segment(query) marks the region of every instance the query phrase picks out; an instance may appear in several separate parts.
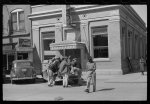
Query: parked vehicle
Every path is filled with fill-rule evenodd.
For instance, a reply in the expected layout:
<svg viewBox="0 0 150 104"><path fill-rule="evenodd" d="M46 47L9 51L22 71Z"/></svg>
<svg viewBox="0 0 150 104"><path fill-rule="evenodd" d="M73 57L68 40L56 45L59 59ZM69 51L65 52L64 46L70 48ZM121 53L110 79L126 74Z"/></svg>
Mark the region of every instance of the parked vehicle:
<svg viewBox="0 0 150 104"><path fill-rule="evenodd" d="M36 74L35 70L33 66L33 62L29 60L15 60L14 62L13 60L12 68L10 73L11 83L12 83L17 80L22 80L29 79L33 82L35 82Z"/></svg>

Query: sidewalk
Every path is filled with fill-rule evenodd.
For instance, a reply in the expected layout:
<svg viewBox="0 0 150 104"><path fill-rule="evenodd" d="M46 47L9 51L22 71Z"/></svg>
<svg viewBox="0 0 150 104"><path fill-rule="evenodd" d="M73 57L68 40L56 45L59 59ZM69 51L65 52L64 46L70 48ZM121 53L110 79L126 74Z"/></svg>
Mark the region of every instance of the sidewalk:
<svg viewBox="0 0 150 104"><path fill-rule="evenodd" d="M118 75L107 80L106 83L147 83L147 72L144 72L145 75L141 75L141 74L139 71L138 73L134 73L123 75Z"/></svg>

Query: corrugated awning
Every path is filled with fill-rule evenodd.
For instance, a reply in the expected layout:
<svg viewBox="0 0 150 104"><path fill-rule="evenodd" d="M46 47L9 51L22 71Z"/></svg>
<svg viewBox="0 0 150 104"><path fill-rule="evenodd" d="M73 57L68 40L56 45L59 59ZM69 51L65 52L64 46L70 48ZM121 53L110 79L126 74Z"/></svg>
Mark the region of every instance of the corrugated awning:
<svg viewBox="0 0 150 104"><path fill-rule="evenodd" d="M80 49L84 48L85 44L85 43L73 41L61 41L63 42L55 43L51 43L50 46L50 50L58 50L71 49Z"/></svg>

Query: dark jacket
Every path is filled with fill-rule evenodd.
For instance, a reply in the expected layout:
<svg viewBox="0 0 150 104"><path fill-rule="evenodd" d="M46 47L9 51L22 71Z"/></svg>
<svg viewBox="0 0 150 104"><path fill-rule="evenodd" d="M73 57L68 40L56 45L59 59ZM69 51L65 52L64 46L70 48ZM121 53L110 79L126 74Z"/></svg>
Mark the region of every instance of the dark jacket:
<svg viewBox="0 0 150 104"><path fill-rule="evenodd" d="M58 71L59 69L60 61L59 60L55 60L51 65L50 68L54 73Z"/></svg>

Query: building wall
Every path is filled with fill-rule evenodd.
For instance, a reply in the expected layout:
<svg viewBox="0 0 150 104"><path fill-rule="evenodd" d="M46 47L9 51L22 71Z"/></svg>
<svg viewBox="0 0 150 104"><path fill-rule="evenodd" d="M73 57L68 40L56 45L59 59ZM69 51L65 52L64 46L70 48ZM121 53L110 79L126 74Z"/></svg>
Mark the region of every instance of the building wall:
<svg viewBox="0 0 150 104"><path fill-rule="evenodd" d="M146 49L144 44L146 44L146 41L142 41L146 39L146 35L145 32L146 28L144 23L136 14L132 9L131 7L127 7L129 8L128 10L126 6L120 9L120 15L121 19L120 23L121 27L120 26L121 32L121 46L122 46L121 48L122 52L121 56L123 57L121 57L122 69L124 74L132 72L136 72L139 71L139 60L141 56L144 56L145 58ZM131 63L133 67L133 70L130 70L128 64L126 57L130 57L131 59ZM128 30L131 30L133 34L131 36L131 41L129 40L128 35ZM124 26L125 30L125 34L123 36L122 30ZM132 48L129 49L129 47L130 47ZM129 51L130 50L130 53Z"/></svg>
<svg viewBox="0 0 150 104"><path fill-rule="evenodd" d="M3 66L8 68L6 69L9 70L12 68L8 66L11 65L13 60L17 59L17 53L15 49L16 47L17 42L18 44L18 39L21 38L25 38L23 37L30 39L31 39L31 33L30 35L31 29L31 22L28 18L28 14L30 14L30 5L3 5L3 38L2 36L3 40L3 55L7 57L5 57L6 62L3 64L7 63L7 66ZM25 31L14 32L10 32L11 14L12 10L13 11L17 9L23 9L24 13L24 21L25 29L24 29ZM32 60L32 52L29 52L29 59ZM8 50L7 47L10 47ZM10 59L9 56L12 56Z"/></svg>
<svg viewBox="0 0 150 104"><path fill-rule="evenodd" d="M85 66L89 55L93 56L93 47L91 35L91 28L96 26L100 26L107 25L108 27L108 42L109 58L101 59L93 59L96 63L97 71L97 73L104 74L122 74L126 69L128 72L127 65L126 61L124 61L124 55L127 53L123 53L122 47L124 46L124 52L128 46L123 44L123 41L121 33L122 32L121 28L124 24L122 22L125 13L120 10L121 6L119 5L105 5L101 6L91 5L86 6L80 5L72 5L70 6L74 8L73 9L71 13L73 23L77 25L78 26L71 28L76 31L75 32L79 34L80 39L78 41L84 42L86 46L85 50L82 50L81 54L81 58L83 69L86 70ZM41 41L41 31L48 31L53 27L55 31L55 42L59 42L63 40L64 39L64 35L66 28L64 28L62 24L63 22L62 13L62 9L64 5L53 7L53 5L41 5L39 6L33 6L32 9L32 13L29 17L32 21L32 26L33 44L36 48L37 50L37 54L35 54L39 59L39 64L41 60L42 61L43 54L41 50L42 50ZM133 27L125 21L126 25L126 29L130 29L134 31ZM127 21L131 21L129 16L127 13L126 16L128 19ZM130 43L134 44L135 39ZM134 55L134 51L129 53ZM53 9L49 10L47 9L49 8L53 8ZM126 11L126 13L130 12L131 11ZM137 33L141 34L141 31ZM56 54L60 54L58 53L56 52ZM135 18L137 18L136 15ZM137 26L139 25L138 23Z"/></svg>
<svg viewBox="0 0 150 104"><path fill-rule="evenodd" d="M26 31L22 33L23 32L17 32L14 34L12 35L18 35L28 33L30 33L31 29L31 23L27 16L28 16L29 13L30 15L30 5L4 5L3 8L3 15L5 19L3 19L4 27L8 28L8 22L9 16L12 11L16 9L23 9L24 10L25 18L25 29Z"/></svg>

